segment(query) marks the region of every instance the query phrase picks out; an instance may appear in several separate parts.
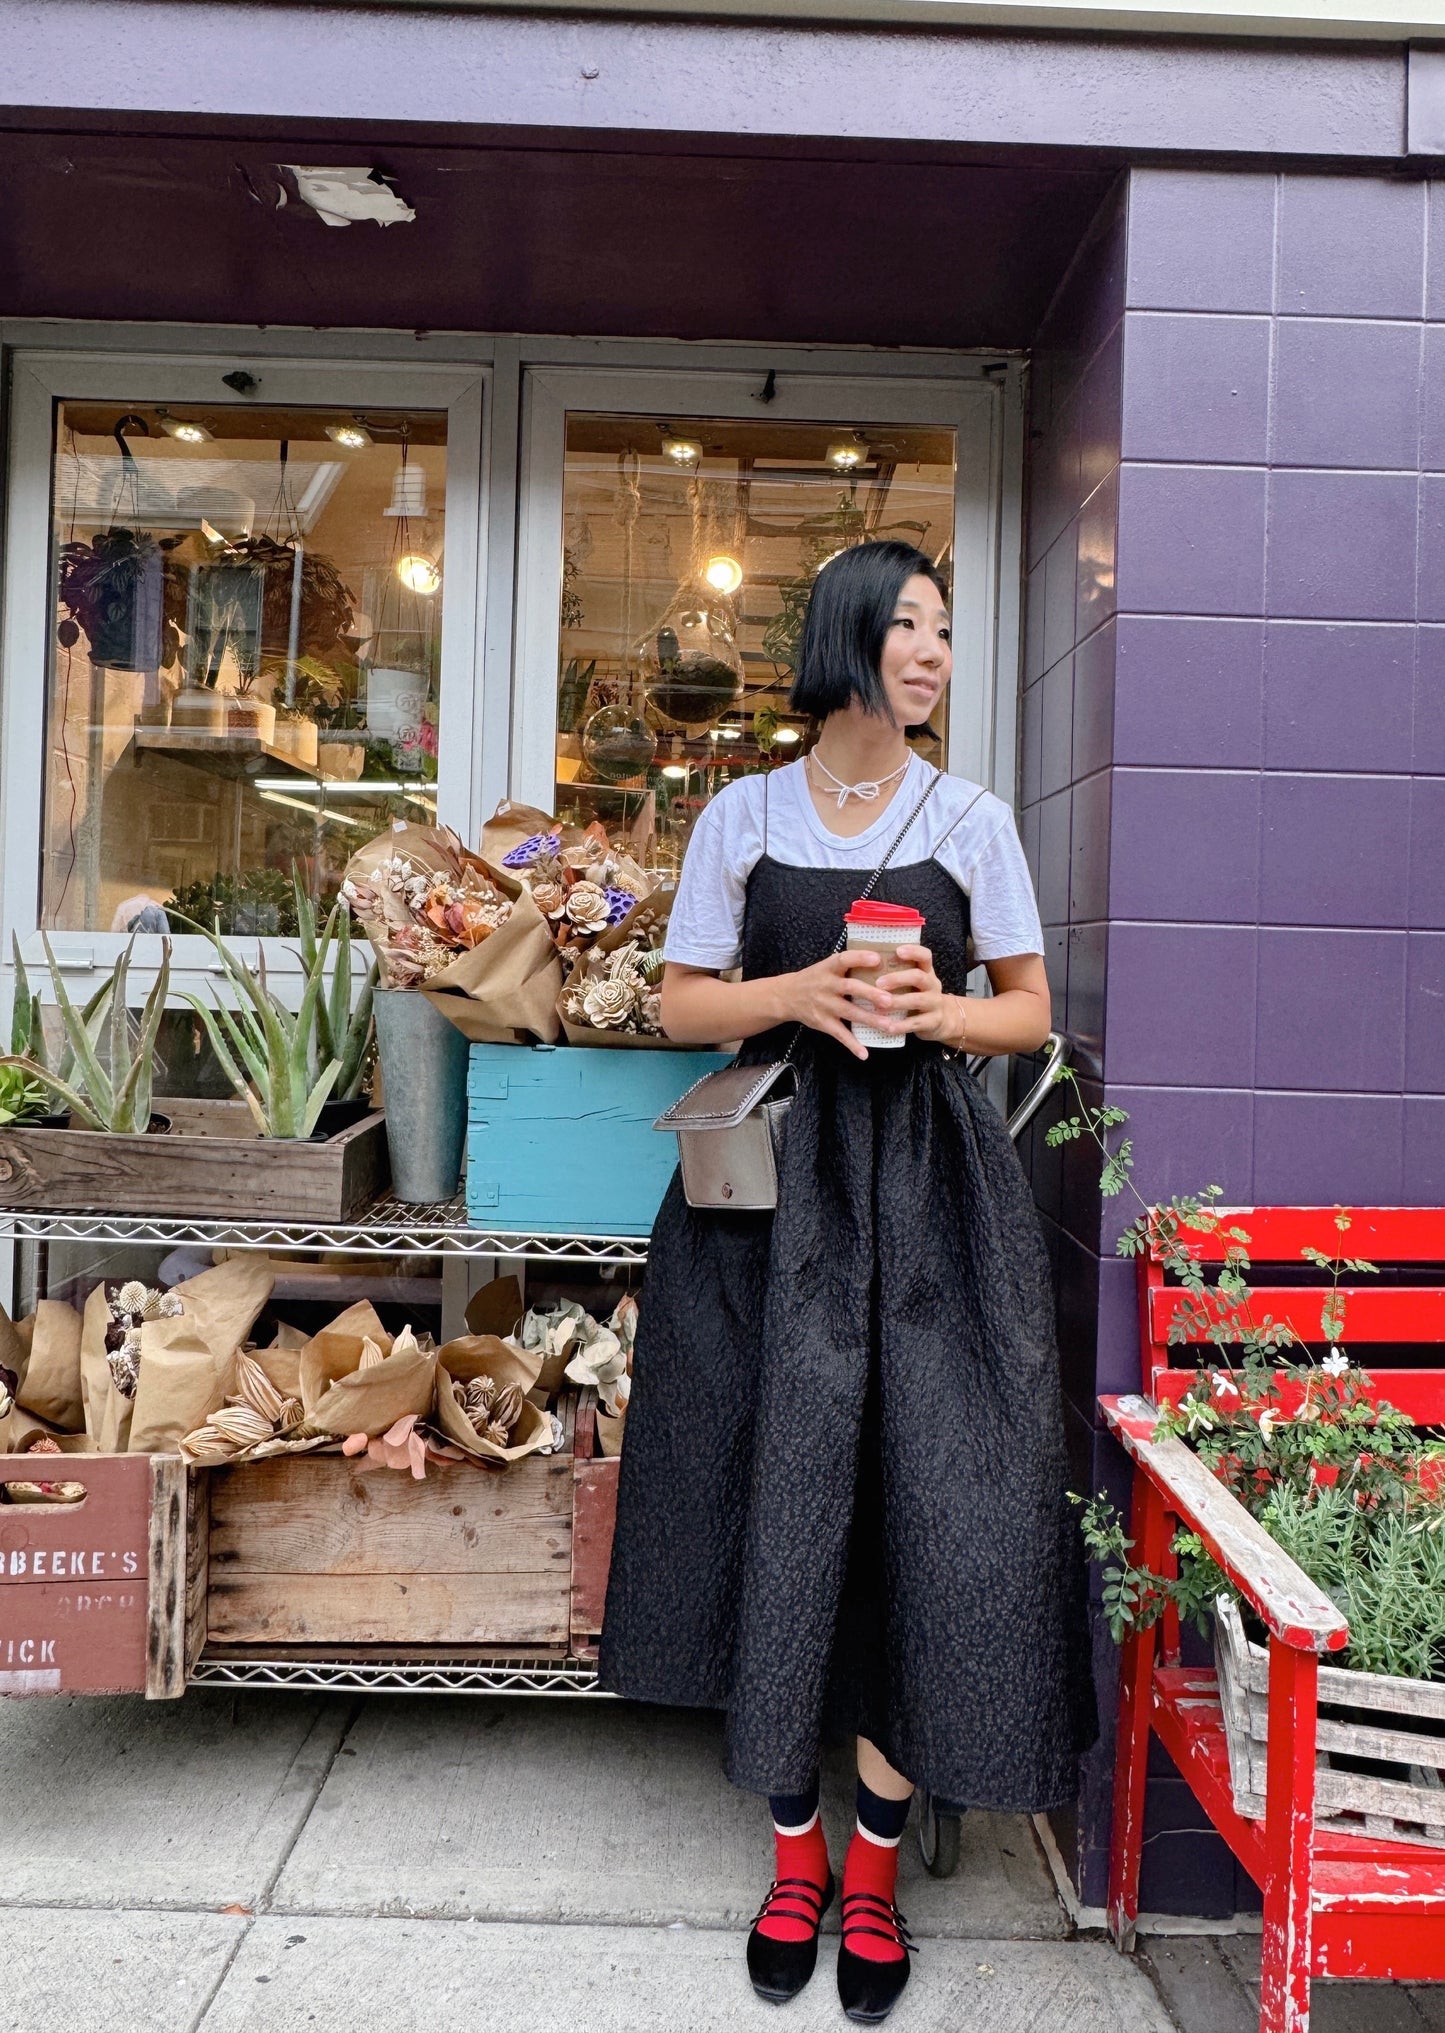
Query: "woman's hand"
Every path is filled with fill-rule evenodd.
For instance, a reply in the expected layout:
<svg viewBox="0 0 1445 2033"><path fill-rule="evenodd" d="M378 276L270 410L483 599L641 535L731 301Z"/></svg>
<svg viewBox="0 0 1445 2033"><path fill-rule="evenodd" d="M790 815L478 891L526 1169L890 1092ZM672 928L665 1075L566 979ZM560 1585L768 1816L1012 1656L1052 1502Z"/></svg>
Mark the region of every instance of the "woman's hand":
<svg viewBox="0 0 1445 2033"><path fill-rule="evenodd" d="M821 962L782 978L788 1017L835 1039L858 1058L867 1059L867 1050L854 1036L849 1023L859 1017L871 1022L871 1006L877 999L872 983L856 982L850 977L855 970L874 971L880 964L880 954L859 948L830 956Z"/></svg>
<svg viewBox="0 0 1445 2033"><path fill-rule="evenodd" d="M944 991L935 971L931 951L922 945L902 945L892 957L897 962L869 988L878 1014L870 1020L875 1028L889 1034L914 1034L924 1040L959 1048L963 1043L966 1015L964 998Z"/></svg>

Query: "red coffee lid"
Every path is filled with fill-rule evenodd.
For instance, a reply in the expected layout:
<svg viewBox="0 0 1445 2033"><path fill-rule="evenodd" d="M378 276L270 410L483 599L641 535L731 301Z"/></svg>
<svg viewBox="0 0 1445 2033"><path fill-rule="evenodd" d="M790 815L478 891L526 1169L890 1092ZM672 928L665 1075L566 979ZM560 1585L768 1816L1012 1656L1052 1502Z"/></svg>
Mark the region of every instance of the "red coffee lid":
<svg viewBox="0 0 1445 2033"><path fill-rule="evenodd" d="M906 925L922 927L926 921L922 914L911 908L880 901L859 901L854 903L846 915L845 922L851 924L871 924L885 926L901 926Z"/></svg>

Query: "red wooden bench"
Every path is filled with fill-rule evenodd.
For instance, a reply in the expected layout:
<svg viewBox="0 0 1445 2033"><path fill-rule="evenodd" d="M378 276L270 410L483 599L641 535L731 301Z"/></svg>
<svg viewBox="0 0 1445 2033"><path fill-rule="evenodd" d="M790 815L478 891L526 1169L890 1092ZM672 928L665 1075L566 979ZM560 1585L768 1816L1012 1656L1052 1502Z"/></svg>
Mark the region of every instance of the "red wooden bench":
<svg viewBox="0 0 1445 2033"><path fill-rule="evenodd" d="M1177 1617L1128 1637L1123 1648L1109 1892L1109 1928L1118 1947L1132 1950L1137 1919L1148 1743L1153 1730L1217 1830L1263 1892L1260 2033L1309 2033L1311 1978L1445 1979L1445 1850L1315 1828L1317 1677L1319 1656L1344 1647L1348 1634L1344 1617L1180 1439L1154 1439L1158 1406L1179 1399L1195 1376L1199 1351L1167 1342L1182 1293L1155 1254L1138 1262L1145 1396L1102 1397L1100 1409L1135 1464L1131 1527L1137 1561L1164 1572L1176 1522L1196 1532L1270 1633L1266 1809L1262 1822L1236 1812L1215 1672L1181 1664ZM1344 1343L1373 1378L1378 1394L1423 1427L1445 1423L1445 1367L1374 1367L1369 1344L1445 1344L1445 1209L1355 1209L1343 1248L1382 1267L1379 1281L1345 1288ZM1305 1341L1320 1341L1321 1285L1265 1284L1261 1265L1303 1271L1302 1248L1334 1249L1333 1209L1259 1208L1233 1211L1229 1219L1249 1233L1255 1315L1289 1323ZM1439 1266L1439 1283L1389 1283L1389 1266ZM1223 1260L1223 1238L1185 1233L1206 1263Z"/></svg>

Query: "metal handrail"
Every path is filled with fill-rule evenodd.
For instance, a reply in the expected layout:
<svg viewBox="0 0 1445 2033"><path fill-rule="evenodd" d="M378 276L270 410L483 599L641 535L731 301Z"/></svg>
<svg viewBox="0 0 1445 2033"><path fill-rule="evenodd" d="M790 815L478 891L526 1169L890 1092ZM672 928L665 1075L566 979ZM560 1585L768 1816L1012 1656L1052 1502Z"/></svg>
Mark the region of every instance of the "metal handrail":
<svg viewBox="0 0 1445 2033"><path fill-rule="evenodd" d="M1016 1140L1042 1106L1050 1091L1060 1081L1072 1052L1072 1041L1065 1032L1051 1032L1046 1042L1048 1056L1040 1074L1025 1096L1005 1121L1010 1137Z"/></svg>

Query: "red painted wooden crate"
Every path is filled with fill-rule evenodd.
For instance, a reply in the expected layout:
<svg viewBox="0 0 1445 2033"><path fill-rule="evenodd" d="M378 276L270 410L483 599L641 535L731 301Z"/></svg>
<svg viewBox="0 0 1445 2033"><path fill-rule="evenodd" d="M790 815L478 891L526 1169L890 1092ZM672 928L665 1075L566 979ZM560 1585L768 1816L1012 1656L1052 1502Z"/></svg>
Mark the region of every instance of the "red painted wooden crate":
<svg viewBox="0 0 1445 2033"><path fill-rule="evenodd" d="M68 1504L0 1503L0 1695L143 1692L163 1699L183 1692L186 1612L185 1559L186 1490L184 1465L174 1456L37 1456L0 1457L0 1486L52 1478L84 1485L84 1499Z"/></svg>

